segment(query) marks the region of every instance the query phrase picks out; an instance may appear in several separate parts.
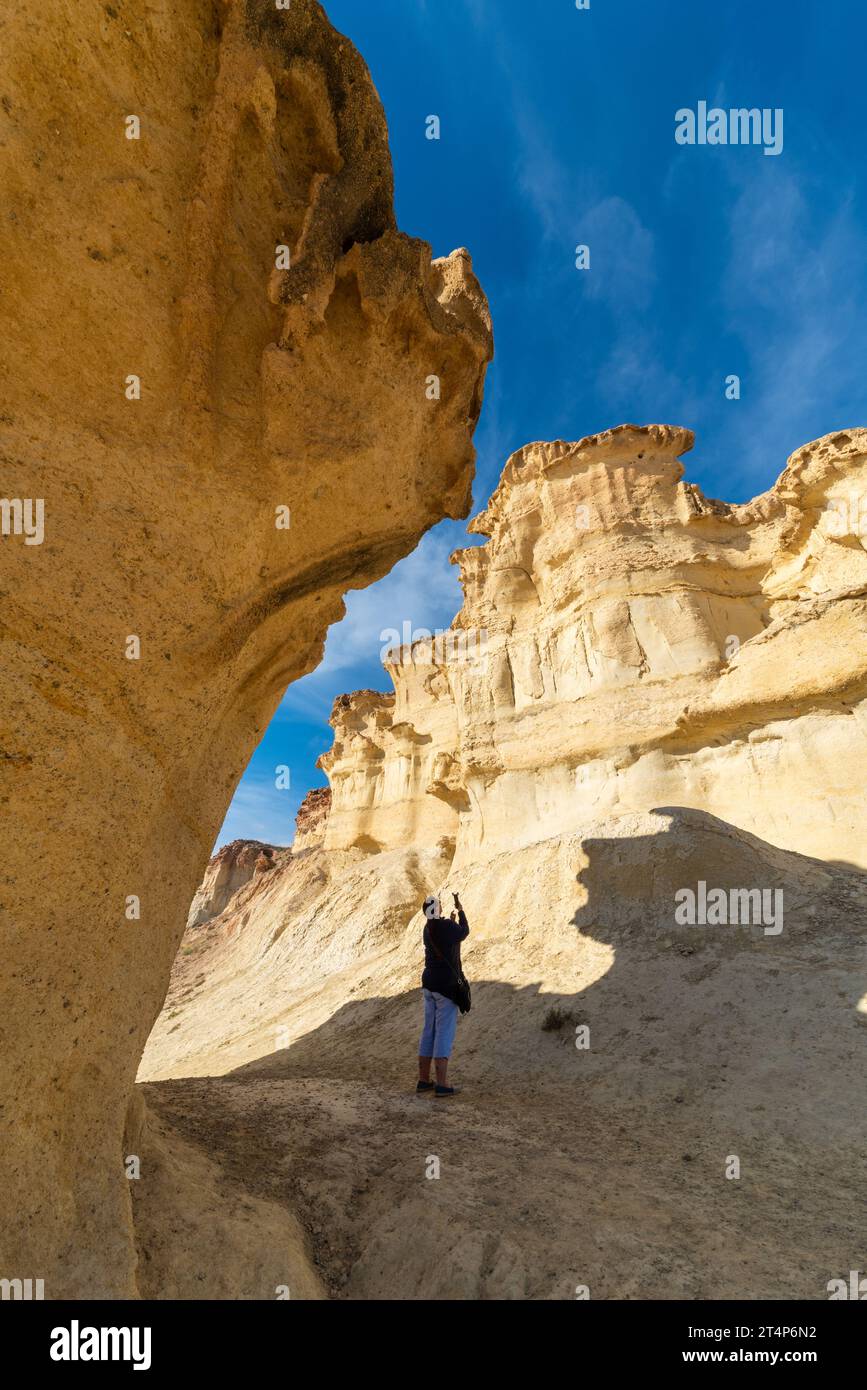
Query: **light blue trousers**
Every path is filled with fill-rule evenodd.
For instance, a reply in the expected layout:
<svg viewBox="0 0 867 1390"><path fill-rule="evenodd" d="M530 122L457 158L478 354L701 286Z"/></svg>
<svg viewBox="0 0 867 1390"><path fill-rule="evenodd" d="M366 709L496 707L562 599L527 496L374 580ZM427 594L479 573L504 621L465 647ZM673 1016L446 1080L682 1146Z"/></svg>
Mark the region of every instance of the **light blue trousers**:
<svg viewBox="0 0 867 1390"><path fill-rule="evenodd" d="M438 993L424 988L422 992L424 1000L424 1024L419 1044L419 1056L428 1057L449 1058L453 1046L459 1012L457 1004Z"/></svg>

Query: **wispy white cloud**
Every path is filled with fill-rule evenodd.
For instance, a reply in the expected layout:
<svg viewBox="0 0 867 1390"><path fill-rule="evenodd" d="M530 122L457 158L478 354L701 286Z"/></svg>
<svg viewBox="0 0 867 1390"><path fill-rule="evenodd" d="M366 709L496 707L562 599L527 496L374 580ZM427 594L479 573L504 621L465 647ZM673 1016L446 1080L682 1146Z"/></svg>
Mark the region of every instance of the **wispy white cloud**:
<svg viewBox="0 0 867 1390"><path fill-rule="evenodd" d="M283 846L291 844L295 831L294 821L303 793L291 789L277 790L274 777L248 771L237 788L216 842L217 847L236 839L257 839L267 843Z"/></svg>
<svg viewBox="0 0 867 1390"><path fill-rule="evenodd" d="M390 680L382 669L380 654L389 628L402 632L406 623L412 629L447 629L463 602L456 568L449 564L449 553L462 542L460 526L440 526L425 535L416 550L374 586L347 595L345 618L329 630L323 660L317 670L289 688L280 709L291 714L305 713L319 718L328 713L335 696L362 683L389 690Z"/></svg>
<svg viewBox="0 0 867 1390"><path fill-rule="evenodd" d="M605 399L611 413L611 422L664 423L689 425L697 418L702 406L700 395L667 362L653 325L635 324L628 332L618 333L599 365L596 383L597 393Z"/></svg>
<svg viewBox="0 0 867 1390"><path fill-rule="evenodd" d="M581 217L581 240L590 246L591 267L584 281L586 294L591 298L603 301L621 313L631 314L648 308L656 280L654 235L643 225L632 205L620 196L611 196L599 202Z"/></svg>
<svg viewBox="0 0 867 1390"><path fill-rule="evenodd" d="M801 180L792 171L764 169L741 176L729 221L730 254L722 295L729 328L742 342L748 364L733 422L744 451L739 460L742 473L752 468L755 459L777 459L780 469L789 450L806 441L820 415L827 431L862 421L836 416L844 401L862 398L867 360L862 310L867 282L864 238L858 228L851 201L845 193L822 217L808 200Z"/></svg>

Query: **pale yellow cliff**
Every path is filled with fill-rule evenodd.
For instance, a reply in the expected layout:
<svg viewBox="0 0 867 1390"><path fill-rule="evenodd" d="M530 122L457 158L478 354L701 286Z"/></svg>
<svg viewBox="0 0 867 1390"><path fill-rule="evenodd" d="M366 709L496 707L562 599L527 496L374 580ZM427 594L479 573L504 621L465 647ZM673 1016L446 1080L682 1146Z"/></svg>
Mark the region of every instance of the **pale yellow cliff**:
<svg viewBox="0 0 867 1390"><path fill-rule="evenodd" d="M865 865L863 766L867 750L867 545L851 501L867 491L867 431L837 433L798 450L773 488L748 504L734 506L707 499L683 478L679 456L693 445L689 430L625 426L575 443L533 444L513 455L487 508L470 525L488 541L456 553L466 600L445 640L413 644L387 666L396 694L345 696L334 705L335 747L322 760L335 796L326 839L330 848L430 845L451 836L459 867L580 826L592 819L673 804L704 810L782 847Z"/></svg>

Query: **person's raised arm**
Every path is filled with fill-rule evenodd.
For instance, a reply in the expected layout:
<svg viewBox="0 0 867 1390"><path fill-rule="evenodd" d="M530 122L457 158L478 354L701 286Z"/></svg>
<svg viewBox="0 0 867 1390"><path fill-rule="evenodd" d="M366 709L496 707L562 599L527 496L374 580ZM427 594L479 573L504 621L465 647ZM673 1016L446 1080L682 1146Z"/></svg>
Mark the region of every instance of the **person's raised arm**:
<svg viewBox="0 0 867 1390"><path fill-rule="evenodd" d="M457 893L453 893L453 897L455 907L458 913L458 930L460 934L459 939L464 939L469 933L469 927L465 913Z"/></svg>

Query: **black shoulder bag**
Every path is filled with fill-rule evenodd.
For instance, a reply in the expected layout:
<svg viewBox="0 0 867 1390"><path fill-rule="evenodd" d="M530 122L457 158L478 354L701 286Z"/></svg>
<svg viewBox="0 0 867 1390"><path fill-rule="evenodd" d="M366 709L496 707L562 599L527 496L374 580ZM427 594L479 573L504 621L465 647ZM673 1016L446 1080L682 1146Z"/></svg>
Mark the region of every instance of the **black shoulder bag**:
<svg viewBox="0 0 867 1390"><path fill-rule="evenodd" d="M455 980L455 997L454 1001L457 1005L461 1014L467 1014L471 1008L471 987L463 972L459 974L452 964L442 952L435 941L430 922L427 922L426 928L430 942L435 953L449 968Z"/></svg>

